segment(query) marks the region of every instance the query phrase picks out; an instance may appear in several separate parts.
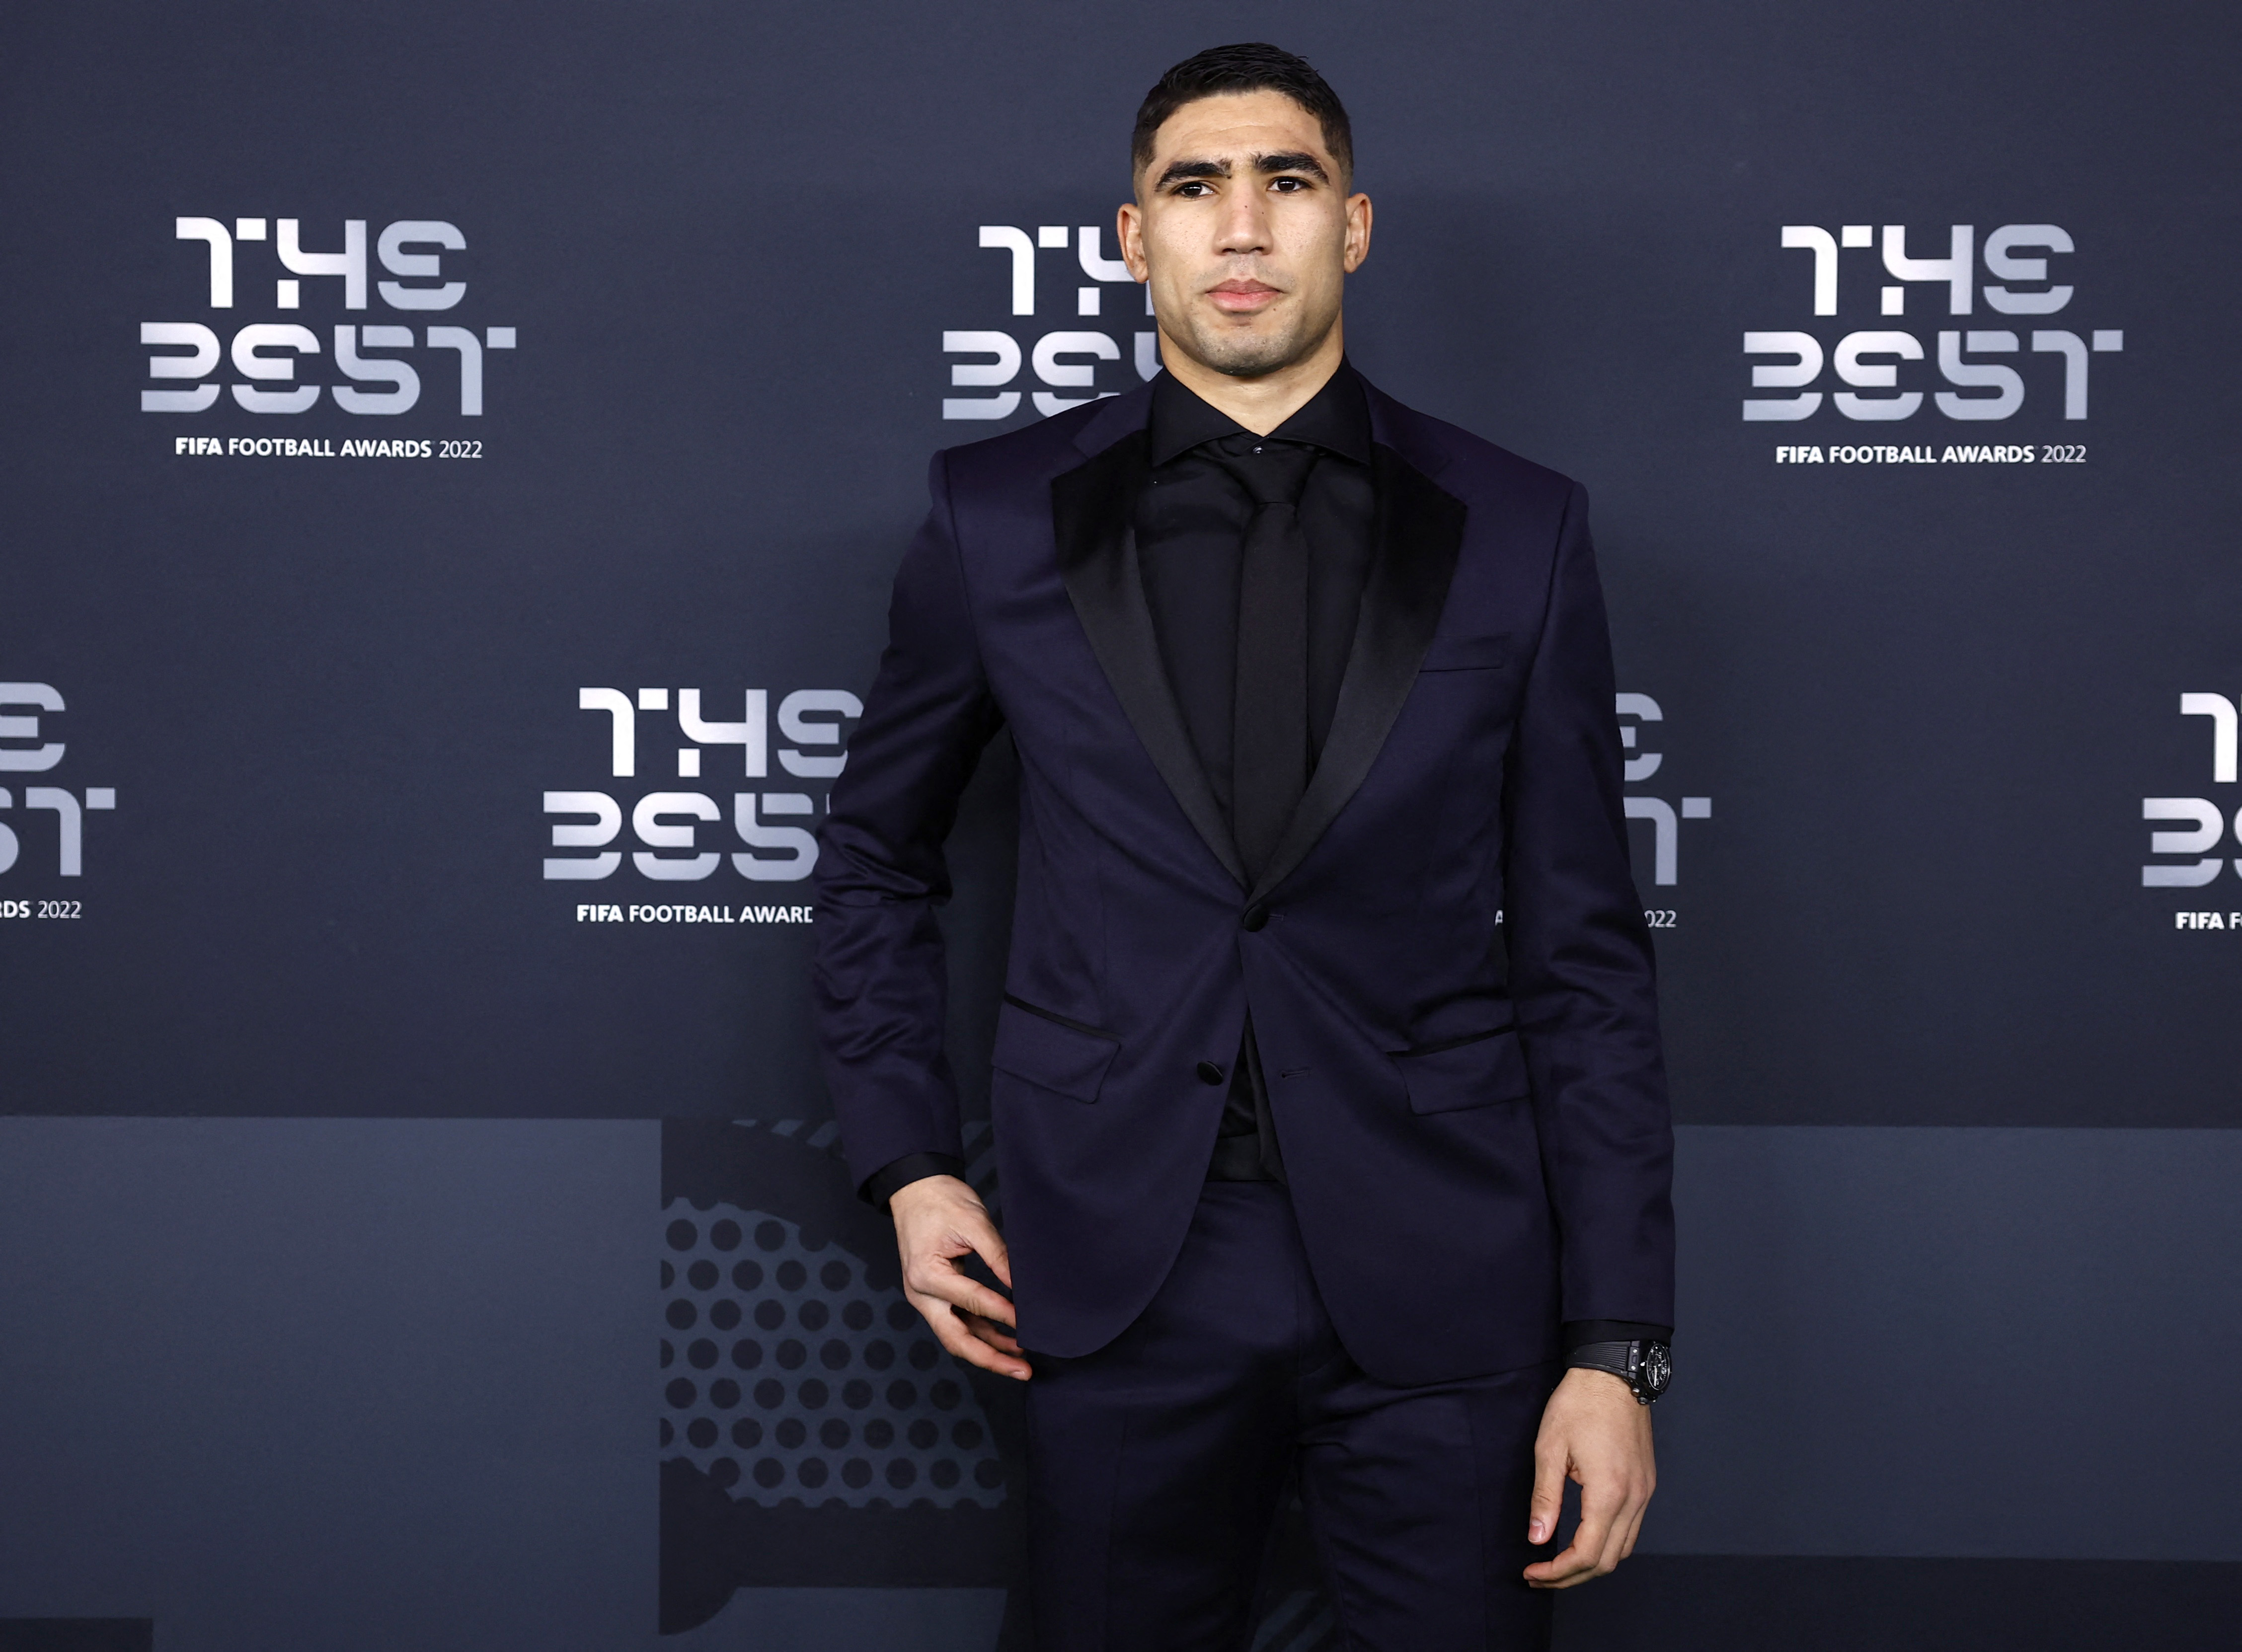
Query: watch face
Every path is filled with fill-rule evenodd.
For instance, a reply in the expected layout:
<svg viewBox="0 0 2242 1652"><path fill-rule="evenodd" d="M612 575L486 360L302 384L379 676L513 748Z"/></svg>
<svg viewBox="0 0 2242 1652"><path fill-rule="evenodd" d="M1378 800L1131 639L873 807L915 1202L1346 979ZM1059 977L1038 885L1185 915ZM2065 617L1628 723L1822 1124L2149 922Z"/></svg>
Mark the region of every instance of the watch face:
<svg viewBox="0 0 2242 1652"><path fill-rule="evenodd" d="M1634 1375L1634 1383L1639 1393L1654 1400L1664 1393L1671 1380L1671 1351L1664 1343L1650 1342L1644 1344Z"/></svg>

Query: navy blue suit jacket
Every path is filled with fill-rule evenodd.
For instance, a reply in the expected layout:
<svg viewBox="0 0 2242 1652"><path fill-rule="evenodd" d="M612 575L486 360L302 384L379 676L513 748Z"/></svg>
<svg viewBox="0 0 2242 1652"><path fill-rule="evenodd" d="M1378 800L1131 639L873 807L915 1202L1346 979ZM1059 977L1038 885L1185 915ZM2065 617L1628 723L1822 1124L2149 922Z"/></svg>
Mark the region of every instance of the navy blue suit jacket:
<svg viewBox="0 0 2242 1652"><path fill-rule="evenodd" d="M1374 1378L1417 1385L1554 1360L1562 1320L1673 1322L1670 1134L1646 922L1630 877L1607 623L1578 485L1370 390L1380 508L1377 550L1331 735L1272 865L1249 889L1162 668L1138 576L1130 515L1145 460L1146 389L936 456L930 513L896 576L888 648L832 798L816 877L816 995L822 1064L857 1181L910 1152L962 1152L956 1088L943 1054L946 968L934 906L950 892L942 846L980 749L1009 725L1020 757L1018 889L990 1105L1023 1344L1056 1356L1091 1353L1123 1330L1151 1298L1182 1243L1211 1156L1225 1092L1195 1070L1234 1059L1250 1007L1294 1205L1315 1278L1349 1354Z"/></svg>

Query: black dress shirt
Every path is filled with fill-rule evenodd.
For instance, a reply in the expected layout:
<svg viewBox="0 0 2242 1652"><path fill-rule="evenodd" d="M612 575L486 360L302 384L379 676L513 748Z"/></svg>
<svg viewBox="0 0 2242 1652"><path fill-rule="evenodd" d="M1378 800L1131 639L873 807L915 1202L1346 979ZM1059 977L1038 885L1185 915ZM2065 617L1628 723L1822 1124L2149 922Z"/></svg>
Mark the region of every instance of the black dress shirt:
<svg viewBox="0 0 2242 1652"><path fill-rule="evenodd" d="M1211 449L1238 439L1295 444L1314 453L1296 508L1308 554L1307 721L1312 762L1329 734L1375 548L1377 514L1368 404L1360 379L1344 362L1315 396L1265 437L1257 437L1166 373L1153 381L1149 426L1149 470L1134 507L1138 560L1152 626L1185 727L1227 823L1231 816L1235 675L1238 648L1242 550L1256 506ZM1281 1156L1248 1024L1238 1058L1227 1074L1201 1074L1228 1086L1210 1179L1282 1181ZM963 1165L950 1155L919 1152L896 1161L867 1179L865 1196L882 1205L902 1185L933 1174L963 1175ZM1582 1321L1563 1327L1567 1351L1591 1341L1670 1339L1669 1327L1615 1321Z"/></svg>
<svg viewBox="0 0 2242 1652"><path fill-rule="evenodd" d="M1148 608L1185 722L1226 818L1232 801L1233 686L1238 635L1241 552L1254 507L1238 483L1205 451L1210 444L1251 434L1167 373L1154 381L1150 426L1150 473L1136 508L1138 554ZM1297 509L1308 548L1308 725L1312 757L1327 738L1374 548L1375 515L1368 408L1359 379L1344 365L1314 397L1264 440L1311 448L1314 454Z"/></svg>
<svg viewBox="0 0 2242 1652"><path fill-rule="evenodd" d="M1212 453L1218 445L1291 443L1312 453L1296 509L1308 554L1307 717L1311 762L1328 735L1374 549L1376 499L1372 478L1370 415L1360 380L1344 363L1315 396L1265 437L1255 436L1167 373L1154 381L1150 421L1150 468L1135 510L1138 559L1152 626L1188 732L1227 823L1232 811L1236 664L1238 648L1242 552L1255 507L1238 480ZM1283 1179L1280 1153L1249 1028L1231 1071L1212 1175L1227 1180Z"/></svg>

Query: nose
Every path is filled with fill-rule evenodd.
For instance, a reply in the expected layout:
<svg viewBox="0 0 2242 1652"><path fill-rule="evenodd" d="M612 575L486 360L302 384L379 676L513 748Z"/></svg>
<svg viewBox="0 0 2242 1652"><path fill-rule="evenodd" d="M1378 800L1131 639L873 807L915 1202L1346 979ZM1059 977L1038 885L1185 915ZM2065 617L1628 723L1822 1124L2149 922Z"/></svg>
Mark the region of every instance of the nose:
<svg viewBox="0 0 2242 1652"><path fill-rule="evenodd" d="M1224 255L1266 252L1269 249L1269 219L1263 191L1250 181L1245 187L1232 191L1225 198L1225 208L1220 226L1218 251Z"/></svg>

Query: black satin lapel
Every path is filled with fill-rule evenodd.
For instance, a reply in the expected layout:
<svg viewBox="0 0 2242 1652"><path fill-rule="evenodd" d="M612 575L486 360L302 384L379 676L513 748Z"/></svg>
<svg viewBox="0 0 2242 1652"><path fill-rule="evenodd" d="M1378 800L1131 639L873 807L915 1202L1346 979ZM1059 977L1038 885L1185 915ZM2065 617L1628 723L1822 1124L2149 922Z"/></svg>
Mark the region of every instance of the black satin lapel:
<svg viewBox="0 0 2242 1652"><path fill-rule="evenodd" d="M1140 432L1117 442L1088 463L1053 480L1053 513L1061 575L1093 651L1138 738L1187 818L1232 877L1244 886L1244 870L1184 722L1162 661L1139 574L1131 519L1138 486L1145 470L1148 437Z"/></svg>
<svg viewBox="0 0 2242 1652"><path fill-rule="evenodd" d="M1440 616L1460 551L1467 507L1382 443L1373 455L1379 503L1379 542L1330 733L1303 799L1251 898L1259 900L1299 865L1359 789L1386 741L1411 690Z"/></svg>

